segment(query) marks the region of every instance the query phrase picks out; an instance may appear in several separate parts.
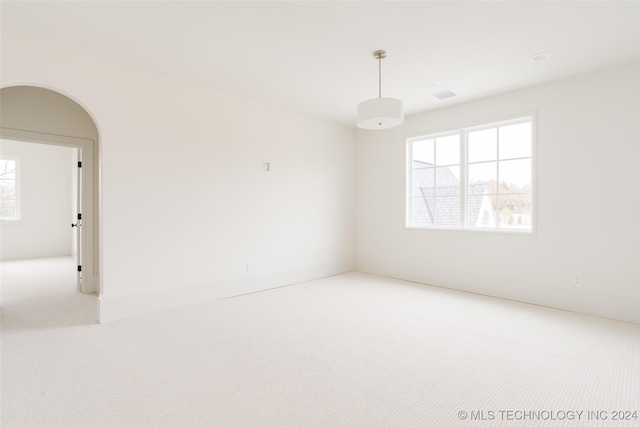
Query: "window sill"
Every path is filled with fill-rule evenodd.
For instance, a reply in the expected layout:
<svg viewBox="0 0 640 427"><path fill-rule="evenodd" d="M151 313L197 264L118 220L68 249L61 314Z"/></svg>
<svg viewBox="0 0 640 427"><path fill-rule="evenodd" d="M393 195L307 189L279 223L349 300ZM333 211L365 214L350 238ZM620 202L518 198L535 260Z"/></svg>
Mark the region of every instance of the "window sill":
<svg viewBox="0 0 640 427"><path fill-rule="evenodd" d="M438 231L436 232L443 231L466 232L481 233L509 234L531 236L535 234L533 230L502 229L473 228L458 228L436 227L425 227L406 225L404 229L411 230L415 230Z"/></svg>
<svg viewBox="0 0 640 427"><path fill-rule="evenodd" d="M0 225L4 226L5 225L21 225L21 220L7 220L4 219L0 220Z"/></svg>

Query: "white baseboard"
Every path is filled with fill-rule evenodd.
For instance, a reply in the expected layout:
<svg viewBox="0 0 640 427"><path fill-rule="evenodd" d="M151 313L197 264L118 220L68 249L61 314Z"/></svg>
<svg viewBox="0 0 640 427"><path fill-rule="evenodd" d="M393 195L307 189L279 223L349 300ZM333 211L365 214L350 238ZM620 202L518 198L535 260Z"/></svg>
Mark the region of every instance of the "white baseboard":
<svg viewBox="0 0 640 427"><path fill-rule="evenodd" d="M266 274L253 274L246 276L203 285L178 288L140 294L117 297L111 297L104 295L98 296L98 319L100 323L104 323L136 316L190 305L215 300L261 291L352 271L352 263L346 264L319 265Z"/></svg>
<svg viewBox="0 0 640 427"><path fill-rule="evenodd" d="M587 290L567 287L542 285L460 274L454 272L431 269L425 271L424 267L413 265L399 265L389 266L367 260L357 260L357 268L360 272L473 293L585 314L640 324L640 300L635 298L627 298L619 296L592 293Z"/></svg>

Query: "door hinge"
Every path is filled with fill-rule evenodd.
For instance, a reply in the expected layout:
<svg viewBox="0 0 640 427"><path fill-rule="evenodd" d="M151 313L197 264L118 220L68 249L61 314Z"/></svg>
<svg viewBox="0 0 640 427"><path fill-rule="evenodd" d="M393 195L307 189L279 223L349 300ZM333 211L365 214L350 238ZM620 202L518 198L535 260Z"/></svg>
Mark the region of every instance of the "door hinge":
<svg viewBox="0 0 640 427"><path fill-rule="evenodd" d="M77 270L79 272L83 271L82 270L82 266L80 265L78 265Z"/></svg>
<svg viewBox="0 0 640 427"><path fill-rule="evenodd" d="M80 160L78 163L78 168L81 168L82 167L82 163Z"/></svg>
<svg viewBox="0 0 640 427"><path fill-rule="evenodd" d="M82 219L81 214L82 213L78 213L77 215L77 219L80 220Z"/></svg>

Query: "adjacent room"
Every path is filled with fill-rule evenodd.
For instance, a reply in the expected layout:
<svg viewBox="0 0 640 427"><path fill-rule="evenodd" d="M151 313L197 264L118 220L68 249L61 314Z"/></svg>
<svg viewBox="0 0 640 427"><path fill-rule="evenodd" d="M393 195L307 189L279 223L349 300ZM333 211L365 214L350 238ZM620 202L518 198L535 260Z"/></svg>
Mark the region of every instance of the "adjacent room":
<svg viewBox="0 0 640 427"><path fill-rule="evenodd" d="M7 426L285 426L640 425L640 1L543 2L369 1L206 1L34 2L1 0L0 72L0 425Z"/></svg>

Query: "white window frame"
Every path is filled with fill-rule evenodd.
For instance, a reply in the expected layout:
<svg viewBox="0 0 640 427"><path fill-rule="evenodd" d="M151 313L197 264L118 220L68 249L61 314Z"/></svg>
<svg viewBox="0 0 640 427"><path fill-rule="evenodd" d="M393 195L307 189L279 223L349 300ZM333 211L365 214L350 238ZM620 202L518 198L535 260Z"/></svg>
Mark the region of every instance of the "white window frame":
<svg viewBox="0 0 640 427"><path fill-rule="evenodd" d="M0 159L14 161L15 163L15 189L15 218L0 218L3 223L19 223L21 219L21 212L20 205L21 207L20 190L20 161L19 157L15 156L7 155L1 155Z"/></svg>
<svg viewBox="0 0 640 427"><path fill-rule="evenodd" d="M425 230L443 230L511 233L533 235L536 230L537 207L536 192L536 145L536 127L537 118L535 113L528 113L515 117L464 127L458 129L413 136L406 139L406 204L405 227L410 229ZM531 122L531 154L530 158L531 166L531 229L520 229L510 228L469 226L468 221L468 182L467 178L469 167L468 134L472 132L518 124L519 123ZM460 222L459 226L444 226L432 225L424 226L412 224L412 203L414 198L412 189L413 173L413 142L429 139L436 139L452 135L460 135ZM498 154L495 162L500 162L499 153L499 138L498 140ZM530 157L507 159L510 160L526 159ZM477 164L482 162L473 162Z"/></svg>

